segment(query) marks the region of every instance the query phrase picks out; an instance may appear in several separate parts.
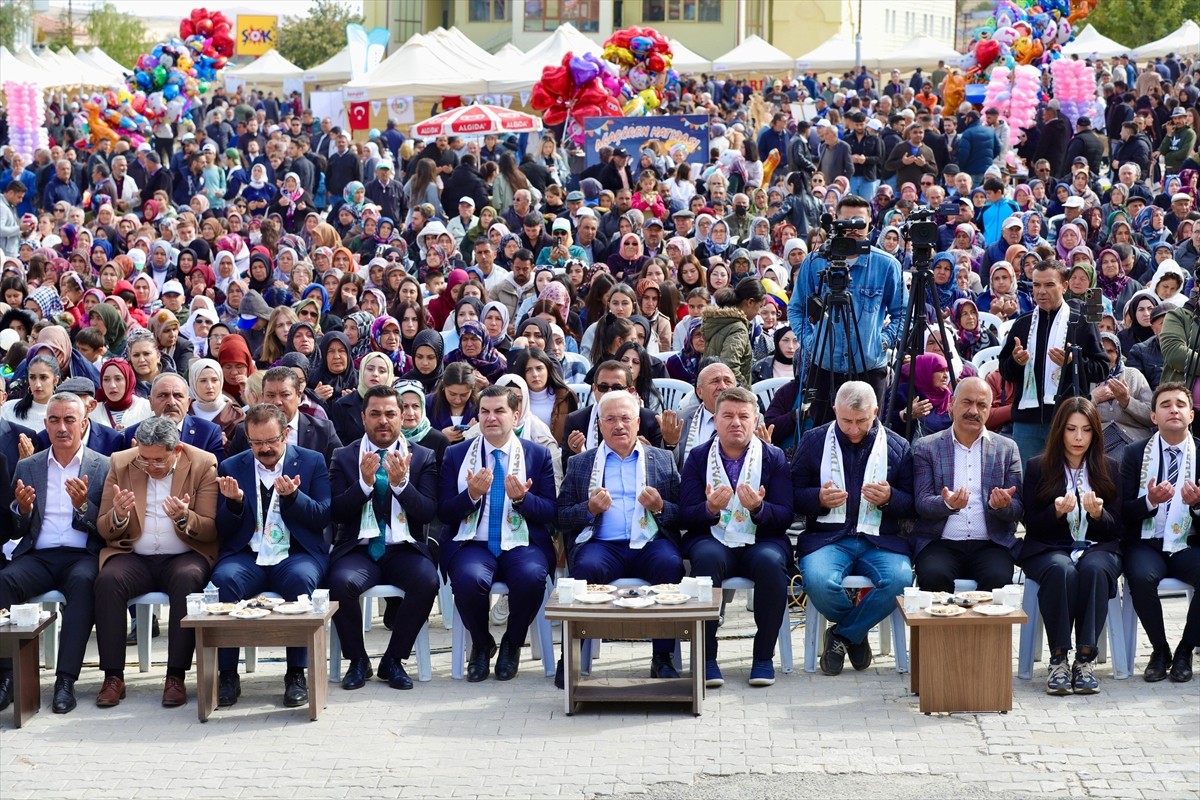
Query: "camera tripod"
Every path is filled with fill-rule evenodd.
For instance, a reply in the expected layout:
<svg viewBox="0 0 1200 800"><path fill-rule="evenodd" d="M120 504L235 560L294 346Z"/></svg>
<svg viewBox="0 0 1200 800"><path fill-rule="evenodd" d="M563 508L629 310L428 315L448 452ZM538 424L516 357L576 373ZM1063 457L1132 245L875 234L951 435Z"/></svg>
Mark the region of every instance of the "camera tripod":
<svg viewBox="0 0 1200 800"><path fill-rule="evenodd" d="M807 430L809 420L815 420L815 424L823 424L825 413L817 414L817 370L824 370L823 361L827 354L833 367L833 331L840 330L846 343L847 367L846 380L858 380L865 371L865 365L860 366L859 361L864 358L861 335L853 300L849 292L850 277L844 262L834 267L837 272L827 280L828 270L821 272L821 287L829 284L822 297L810 296L808 304L809 321L818 327L814 352L804 389L805 400L799 422L799 431ZM833 407L838 386L831 381L827 396L819 399L823 409ZM830 376L836 371L828 368Z"/></svg>
<svg viewBox="0 0 1200 800"><path fill-rule="evenodd" d="M911 441L913 428L912 410L915 397L915 364L917 357L925 352L926 332L929 328L925 308L927 300L937 312L937 325L940 333L943 352L948 368L952 391L956 388L958 379L948 352L949 342L945 321L942 316L932 270L932 252L924 252L925 248L918 246L915 251L912 272L912 286L901 330L901 336L892 371L892 387L887 397L885 423L889 423L895 410L903 364L907 356L909 364L906 386L907 406L905 414L905 438Z"/></svg>

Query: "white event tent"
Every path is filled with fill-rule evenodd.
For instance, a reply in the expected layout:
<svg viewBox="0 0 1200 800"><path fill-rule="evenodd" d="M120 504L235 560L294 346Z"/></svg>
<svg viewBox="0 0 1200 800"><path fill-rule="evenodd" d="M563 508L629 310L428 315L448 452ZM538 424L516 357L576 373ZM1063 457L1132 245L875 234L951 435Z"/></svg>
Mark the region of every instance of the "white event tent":
<svg viewBox="0 0 1200 800"><path fill-rule="evenodd" d="M443 47L421 34L416 34L363 78L346 84L344 88L364 100L382 100L396 96L431 97L485 93L488 88L487 81L446 57Z"/></svg>
<svg viewBox="0 0 1200 800"><path fill-rule="evenodd" d="M924 68L935 68L940 60L949 65L957 62L962 55L952 47L928 36L918 35L892 52L873 59L864 58L864 62L868 67L880 70L897 68L907 72L919 67Z"/></svg>
<svg viewBox="0 0 1200 800"><path fill-rule="evenodd" d="M1178 29L1164 37L1135 49L1132 54L1136 59L1154 58L1168 55L1172 52L1179 55L1200 53L1200 26L1196 21L1188 19Z"/></svg>
<svg viewBox="0 0 1200 800"><path fill-rule="evenodd" d="M569 52L579 56L589 52L599 56L604 52L601 46L582 34L571 23L564 23L551 35L525 53L522 60L513 64L487 82L490 93L512 93L530 91L541 78L543 68L547 66L559 66L564 55Z"/></svg>
<svg viewBox="0 0 1200 800"><path fill-rule="evenodd" d="M713 69L716 73L737 75L758 74L782 74L794 72L796 60L756 35L751 35L735 48L712 61Z"/></svg>
<svg viewBox="0 0 1200 800"><path fill-rule="evenodd" d="M843 33L837 33L817 47L795 60L795 69L801 73L809 71L845 70L855 66L855 48L853 40Z"/></svg>
<svg viewBox="0 0 1200 800"><path fill-rule="evenodd" d="M225 70L224 75L228 77L234 77L246 83L253 84L277 84L296 79L303 79L304 71L286 59L277 50L273 49L268 51L254 61L244 66Z"/></svg>
<svg viewBox="0 0 1200 800"><path fill-rule="evenodd" d="M1100 34L1090 23L1066 45L1061 50L1063 56L1077 55L1083 59L1092 56L1101 57L1112 57L1130 53L1130 48Z"/></svg>
<svg viewBox="0 0 1200 800"><path fill-rule="evenodd" d="M351 66L349 46L343 48L325 61L312 67L304 72L303 77L306 83L329 85L345 83L351 79Z"/></svg>
<svg viewBox="0 0 1200 800"><path fill-rule="evenodd" d="M670 39L669 41L673 54L671 67L681 74L709 72L712 70L712 62L689 49L677 39Z"/></svg>

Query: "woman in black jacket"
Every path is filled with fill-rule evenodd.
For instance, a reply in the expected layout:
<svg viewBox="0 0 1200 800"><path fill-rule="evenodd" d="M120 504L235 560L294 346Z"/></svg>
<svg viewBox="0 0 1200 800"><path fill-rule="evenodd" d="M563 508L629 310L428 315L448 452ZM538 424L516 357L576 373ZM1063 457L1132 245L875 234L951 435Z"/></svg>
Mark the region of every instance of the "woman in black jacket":
<svg viewBox="0 0 1200 800"><path fill-rule="evenodd" d="M1025 537L1018 561L1028 577L1038 583L1039 604L1051 650L1047 691L1048 695L1093 694L1099 690L1094 668L1099 636L1105 625L1109 600L1115 596L1121 568L1119 541L1121 533L1120 493L1114 477L1119 474L1119 463L1105 455L1101 421L1095 406L1087 398L1073 397L1061 402L1051 425L1043 453L1028 462L1023 487ZM1075 631L1076 656L1073 666L1067 667L1067 657Z"/></svg>

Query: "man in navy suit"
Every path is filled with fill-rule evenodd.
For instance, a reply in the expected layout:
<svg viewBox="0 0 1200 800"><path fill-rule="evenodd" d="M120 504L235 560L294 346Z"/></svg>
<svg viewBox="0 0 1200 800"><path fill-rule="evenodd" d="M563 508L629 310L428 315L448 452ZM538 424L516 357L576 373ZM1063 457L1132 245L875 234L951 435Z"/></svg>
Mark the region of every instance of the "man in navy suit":
<svg viewBox="0 0 1200 800"><path fill-rule="evenodd" d="M521 647L545 596L547 577L556 560L549 527L555 519L555 487L551 453L542 446L514 435L519 396L507 387L490 386L480 393L478 419L482 436L447 448L439 482L439 517L446 527L441 538L441 562L450 578L458 614L473 639L466 680L477 683L489 677L491 656L498 652L495 668L497 680L511 680L517 673ZM490 591L494 582L505 582L509 589L509 615L506 631L498 648L488 628Z"/></svg>
<svg viewBox="0 0 1200 800"><path fill-rule="evenodd" d="M321 420L299 411L302 389L298 376L290 367L279 366L268 369L264 375L262 401L276 406L282 411L287 422L285 428L287 444L315 451L321 454L327 467L331 464L334 451L343 445L329 420ZM238 425L228 444L228 453L232 455L247 450L248 446L245 422Z"/></svg>
<svg viewBox="0 0 1200 800"><path fill-rule="evenodd" d="M914 501L918 518L913 528L918 584L923 590L953 592L955 579L975 580L980 590L989 591L1012 582L1017 523L1025 513L1019 489L1024 481L1019 452L1011 439L988 432L985 424L991 409L992 393L986 381L975 377L959 380L950 409L952 427L913 443Z"/></svg>
<svg viewBox="0 0 1200 800"><path fill-rule="evenodd" d="M225 539L210 580L219 588L221 602L236 602L270 590L292 601L302 594L310 595L323 581L330 560L322 532L330 520L330 485L328 472L321 454L285 443L286 419L277 407L265 403L253 406L244 419L251 450L232 456L220 464L217 479L221 496L217 517L218 530ZM288 647L284 705L294 707L308 703L308 691L304 673L309 655L306 648ZM218 654L219 684L218 696L219 706L234 705L240 692L236 648L221 648Z"/></svg>
<svg viewBox="0 0 1200 800"><path fill-rule="evenodd" d="M687 458L681 479L680 512L682 526L687 529L683 539L683 553L690 560L692 574L711 577L718 588L727 577L745 577L754 581L756 630L749 682L751 686L771 686L775 680L773 657L786 608L790 568L794 554L786 532L794 517L791 481L786 458L781 450L757 438L758 400L752 392L736 386L721 393L715 403L716 438L695 447ZM706 647L706 686L713 687L724 685L717 659L717 620L705 623Z"/></svg>
<svg viewBox="0 0 1200 800"><path fill-rule="evenodd" d="M360 689L373 674L364 643L362 611L359 601L362 592L381 583L397 586L406 593L393 621L390 641L379 666L379 675L395 689L410 689L414 686L403 665L429 615L438 590L438 571L427 546L425 526L435 518L437 506L437 465L432 450L408 442L401 434L400 395L388 385L372 386L363 397L362 420L366 434L359 440L335 451L331 472L332 516L336 528L329 582L331 598L340 604L334 618L344 654L351 662L343 680L343 689Z"/></svg>
<svg viewBox="0 0 1200 800"><path fill-rule="evenodd" d="M85 447L102 455L111 457L113 453L127 449L121 433L107 426L93 424L86 416L83 422L83 443ZM97 402L95 398L96 390L95 384L89 378L75 377L65 381L57 387L57 391L78 395L83 402L88 416L95 409ZM49 448L50 440L46 430L39 431L34 441L36 452Z"/></svg>
<svg viewBox="0 0 1200 800"><path fill-rule="evenodd" d="M36 438L37 432L6 420L0 419L0 454L4 455L11 471L15 472L17 462L22 458L20 444L22 435L32 444Z"/></svg>
<svg viewBox="0 0 1200 800"><path fill-rule="evenodd" d="M642 444L638 439L640 415L637 398L631 393L611 390L598 403L601 444L569 460L559 499L557 524L567 540L570 575L591 583L604 583L626 577L639 578L653 584L678 582L685 574L677 542L679 475L670 452ZM653 641L652 677L679 678L671 659L676 643L671 639L657 639ZM562 672L560 659L556 685Z"/></svg>
<svg viewBox="0 0 1200 800"><path fill-rule="evenodd" d="M189 387L185 378L173 373L162 373L153 380L149 400L154 416L164 416L176 421L180 431L179 442L191 445L214 455L220 464L225 455L221 431L218 425L186 413L190 400ZM136 438L137 424L124 431L125 448L129 449Z"/></svg>
<svg viewBox="0 0 1200 800"><path fill-rule="evenodd" d="M597 368L593 385L593 406L569 413L564 428L563 439L560 445L567 457L597 447L600 442L597 407L604 394L611 391L634 392L633 376L627 365L615 360L610 360L601 363ZM658 420L652 411L639 407L639 433L653 448L663 448L663 437Z"/></svg>
<svg viewBox="0 0 1200 800"><path fill-rule="evenodd" d="M82 446L83 405L75 394L57 393L48 400L45 424L51 434L52 448L19 461L14 470L13 494L15 501L0 527L0 538L20 538L11 563L0 574L0 609L52 590L61 591L65 597L52 710L61 715L76 708L75 688L94 621L94 582L98 573L98 555L103 544L95 526L110 460ZM0 712L13 700L13 678L11 661L0 661Z"/></svg>

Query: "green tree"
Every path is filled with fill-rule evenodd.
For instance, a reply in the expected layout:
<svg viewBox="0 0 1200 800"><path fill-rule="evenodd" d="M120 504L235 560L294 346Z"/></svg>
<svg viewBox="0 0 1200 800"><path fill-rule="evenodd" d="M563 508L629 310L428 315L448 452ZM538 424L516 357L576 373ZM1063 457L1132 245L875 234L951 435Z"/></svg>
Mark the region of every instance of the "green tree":
<svg viewBox="0 0 1200 800"><path fill-rule="evenodd" d="M149 36L144 24L134 15L118 11L110 2L91 10L87 20L87 29L90 41L123 66L131 67L142 54L146 52Z"/></svg>
<svg viewBox="0 0 1200 800"><path fill-rule="evenodd" d="M1100 33L1132 48L1140 46L1163 37L1177 29L1187 19L1200 19L1200 0L1102 0L1086 21L1094 25Z"/></svg>
<svg viewBox="0 0 1200 800"><path fill-rule="evenodd" d="M316 0L305 17L284 17L280 24L278 49L280 54L302 69L307 69L330 58L346 46L345 25L352 23L362 23L364 17L336 0Z"/></svg>
<svg viewBox="0 0 1200 800"><path fill-rule="evenodd" d="M11 2L0 3L0 44L10 50L15 49L18 32L27 25L30 17L30 10L28 0L15 0Z"/></svg>

